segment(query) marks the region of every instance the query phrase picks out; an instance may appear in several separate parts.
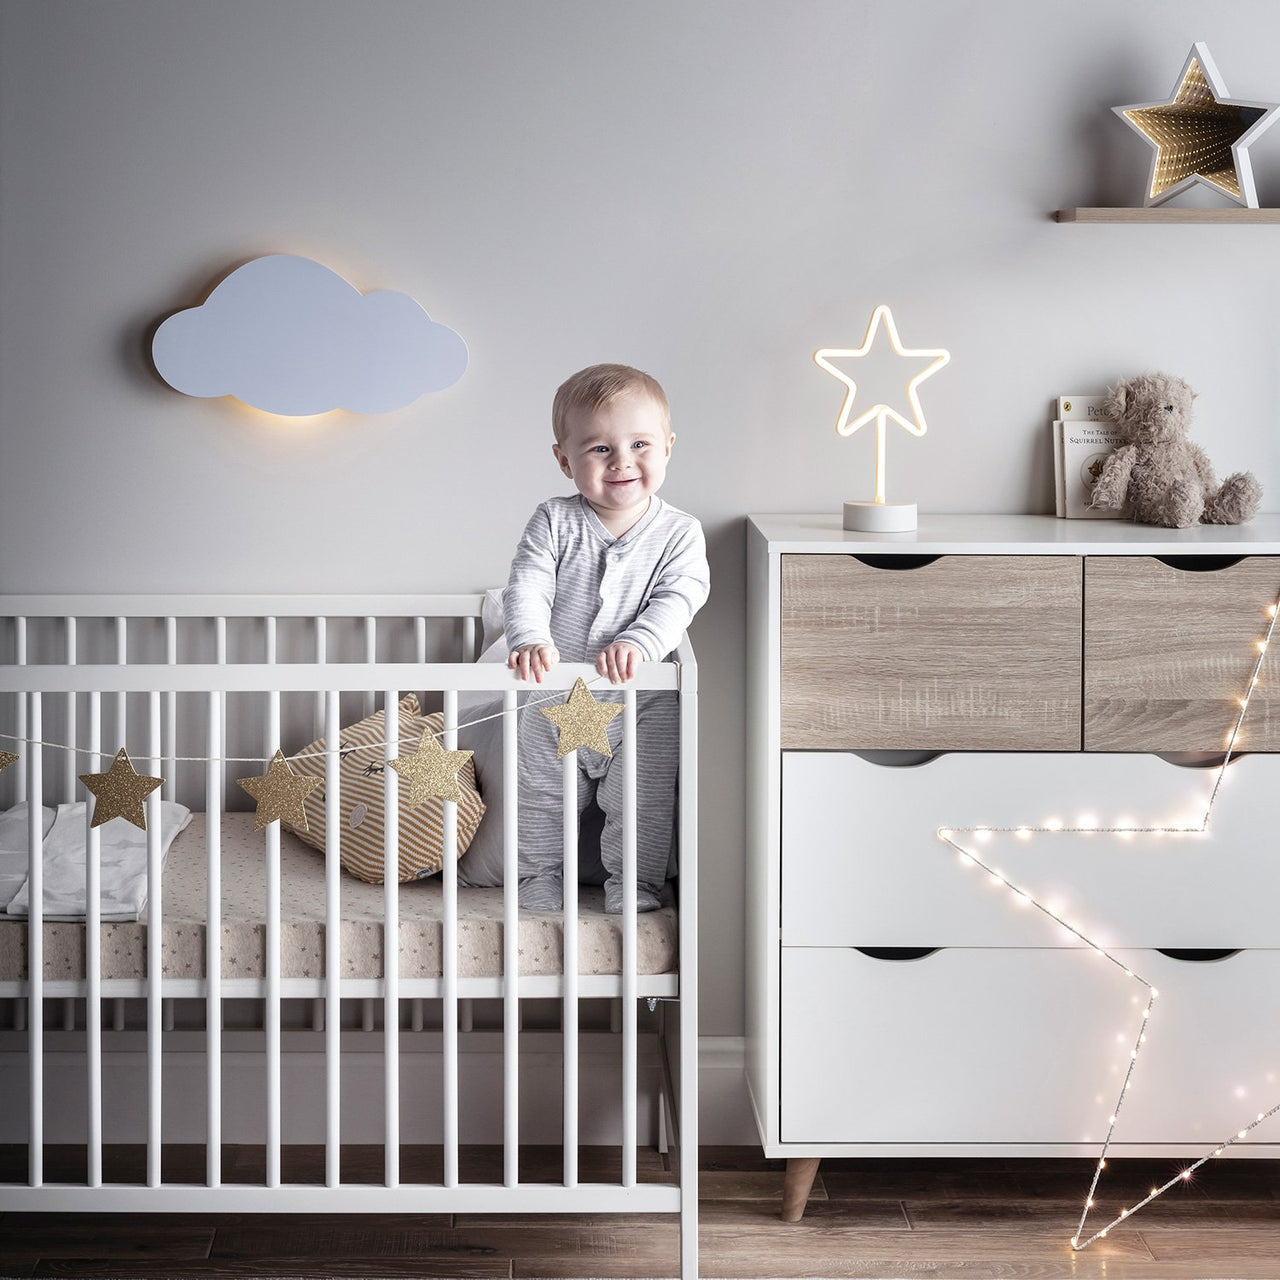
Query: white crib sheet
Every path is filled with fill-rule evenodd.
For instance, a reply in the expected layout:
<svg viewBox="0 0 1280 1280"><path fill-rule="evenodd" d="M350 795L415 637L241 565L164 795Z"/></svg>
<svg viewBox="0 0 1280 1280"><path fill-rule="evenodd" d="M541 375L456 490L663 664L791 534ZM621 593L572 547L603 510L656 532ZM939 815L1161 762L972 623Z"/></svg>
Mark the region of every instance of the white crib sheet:
<svg viewBox="0 0 1280 1280"><path fill-rule="evenodd" d="M253 831L253 813L223 814L222 853L222 973L225 978L259 978L265 974L265 858L263 833ZM171 846L163 874L163 971L166 978L199 978L205 975L205 815L197 813ZM324 976L324 858L288 831L281 832L282 977L317 978ZM399 886L399 971L403 978L441 975L442 887L439 876ZM345 978L382 977L383 888L342 874L342 963ZM458 895L458 971L460 977L498 976L502 971L502 889L460 888ZM622 948L620 917L604 915L602 888L581 886L579 908L579 973L619 974ZM557 975L563 967L563 923L561 914L520 912L520 974ZM669 886L666 906L637 917L637 973L668 973L677 970L677 913ZM146 913L138 922L104 923L101 927L103 978L143 978L146 971ZM47 921L44 926L45 978L51 980L84 978L84 924ZM0 921L0 981L26 978L27 921Z"/></svg>

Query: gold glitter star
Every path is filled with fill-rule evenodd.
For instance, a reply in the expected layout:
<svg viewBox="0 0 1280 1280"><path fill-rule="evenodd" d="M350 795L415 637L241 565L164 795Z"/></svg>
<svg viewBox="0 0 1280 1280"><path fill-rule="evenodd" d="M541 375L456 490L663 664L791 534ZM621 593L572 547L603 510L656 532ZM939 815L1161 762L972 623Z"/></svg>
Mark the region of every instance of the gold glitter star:
<svg viewBox="0 0 1280 1280"><path fill-rule="evenodd" d="M474 754L469 750L445 750L430 731L424 731L414 753L389 760L390 767L409 782L408 804L416 806L433 797L461 803L463 797L457 783L457 773Z"/></svg>
<svg viewBox="0 0 1280 1280"><path fill-rule="evenodd" d="M266 774L237 780L238 785L253 797L257 803L254 829L259 830L280 819L302 832L308 830L303 802L305 797L324 780L320 777L294 773L281 751L277 749L271 760Z"/></svg>
<svg viewBox="0 0 1280 1280"><path fill-rule="evenodd" d="M1230 99L1206 46L1197 41L1188 56L1173 96L1166 101L1112 108L1153 149L1145 205L1157 206L1199 182L1244 207L1258 207L1248 148L1277 118L1277 104Z"/></svg>
<svg viewBox="0 0 1280 1280"><path fill-rule="evenodd" d="M18 761L19 755L5 751L0 751L0 772L2 772L11 765Z"/></svg>
<svg viewBox="0 0 1280 1280"><path fill-rule="evenodd" d="M137 774L125 749L120 748L111 767L106 773L91 773L79 775L79 779L96 799L90 828L95 828L116 817L121 817L145 831L146 825L143 801L151 792L162 785L163 778Z"/></svg>
<svg viewBox="0 0 1280 1280"><path fill-rule="evenodd" d="M584 746L606 756L613 755L608 742L606 727L623 709L620 703L598 702L591 694L583 680L578 677L566 702L555 706L538 708L542 714L554 723L559 731L557 759L561 759L573 751Z"/></svg>

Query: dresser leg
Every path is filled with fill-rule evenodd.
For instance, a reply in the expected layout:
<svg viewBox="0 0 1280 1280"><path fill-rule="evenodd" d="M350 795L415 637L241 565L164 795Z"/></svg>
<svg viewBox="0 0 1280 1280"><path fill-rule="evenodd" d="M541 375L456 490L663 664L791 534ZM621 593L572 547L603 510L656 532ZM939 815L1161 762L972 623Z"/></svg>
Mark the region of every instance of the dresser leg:
<svg viewBox="0 0 1280 1280"><path fill-rule="evenodd" d="M792 1158L787 1161L783 1193L782 1218L783 1222L797 1222L802 1218L811 1189L820 1164L820 1158Z"/></svg>

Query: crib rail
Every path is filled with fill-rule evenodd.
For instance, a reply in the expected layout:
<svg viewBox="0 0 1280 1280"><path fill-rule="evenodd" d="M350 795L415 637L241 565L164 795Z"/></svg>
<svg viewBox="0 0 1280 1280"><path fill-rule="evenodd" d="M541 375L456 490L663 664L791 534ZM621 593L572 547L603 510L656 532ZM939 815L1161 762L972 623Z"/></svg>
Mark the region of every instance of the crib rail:
<svg viewBox="0 0 1280 1280"><path fill-rule="evenodd" d="M522 683L500 663L475 664L481 596L157 596L0 596L0 619L10 619L12 661L0 668L4 738L0 748L18 752L17 794L28 801L29 904L26 978L19 990L27 1005L29 1167L26 1186L0 1185L6 1208L32 1210L305 1211L329 1206L346 1211L681 1211L683 1272L696 1276L696 664L687 637L670 663L646 663L622 692L623 742L635 741L637 692L672 690L680 698L680 973L637 977L635 752L624 772L622 966L614 978L578 974L576 758L563 761L565 896L562 974L521 978L518 952L516 751L519 694L551 699L580 680L604 685L592 666L563 663L539 684ZM437 695L443 709L445 749L456 749L460 694L501 694L503 719L504 870L502 972L498 978L461 978L458 971L457 805L445 803L442 972L438 978L403 979L398 971L399 885L388 875L383 898L383 970L381 979L343 977L339 851L341 788L338 751L342 698L355 695L386 713L386 761L397 755L399 697L406 689ZM102 772L131 729L139 771L166 777L164 796L172 799L176 764L201 761L208 851L205 977L167 979L163 973L160 790L147 798L147 969L145 979L104 979L99 909L100 831L86 825L86 951L84 981L44 976L41 806L51 792L73 797L79 772ZM327 738L324 969L320 980L282 978L280 823L266 827L266 971L261 979L223 978L220 929L222 820L229 792L228 757L247 758L229 748L228 698L249 698L262 722L262 767L280 745L282 697L310 693L315 725ZM103 1185L102 1002L127 994L146 997L147 1126L145 1187ZM266 1071L265 1179L263 1186L225 1185L222 1176L222 1012L225 999L246 994L262 1000ZM167 1184L161 1170L164 1008L172 997L202 997L205 1007L207 1166L202 1185ZM325 1170L323 1187L282 1183L281 1002L299 994L323 1001ZM523 1183L519 1171L521 1001L550 995L561 1001L564 1169L559 1186ZM459 1027L467 1024L461 1005L478 994L502 1001L503 1184L466 1185L460 1181ZM622 1172L617 1184L582 1183L579 1174L579 1006L599 994L620 1000ZM342 1000L381 998L385 1163L380 1187L341 1182ZM84 999L88 1175L84 1187L45 1181L45 999ZM441 1002L443 1174L438 1185L401 1182L401 1003L424 998ZM638 1001L647 995L680 998L680 1068L664 1067L672 1105L679 1094L679 1186L637 1183ZM384 767L385 859L393 867L399 856L398 774ZM81 662L83 630L76 620L107 619L113 631L110 661ZM412 625L412 657L379 660L379 629L390 617ZM459 623L461 661L429 661L428 623ZM308 655L281 662L276 619L298 619L311 629ZM227 619L248 619L262 650L250 659L229 657ZM332 618L356 619L364 631L356 653L339 654L330 639ZM131 649L132 626L138 618L163 625L163 648L144 655ZM214 660L182 661L179 622L201 628ZM184 756L178 744L194 707L202 724L199 754ZM56 639L33 644L28 621L52 620ZM52 707L58 716L59 742L43 746ZM44 765L60 747L64 754L50 775Z"/></svg>

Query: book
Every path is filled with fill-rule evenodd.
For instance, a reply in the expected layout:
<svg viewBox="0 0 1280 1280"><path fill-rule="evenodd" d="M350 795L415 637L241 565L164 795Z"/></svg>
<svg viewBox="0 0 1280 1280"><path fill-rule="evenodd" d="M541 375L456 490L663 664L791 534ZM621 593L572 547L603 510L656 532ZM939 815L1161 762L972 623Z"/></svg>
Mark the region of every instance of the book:
<svg viewBox="0 0 1280 1280"><path fill-rule="evenodd" d="M1131 512L1127 505L1122 508L1091 508L1089 504L1092 487L1112 451L1127 442L1110 418L1098 420L1059 420L1062 436L1062 478L1064 494L1064 512L1066 518L1130 518Z"/></svg>
<svg viewBox="0 0 1280 1280"><path fill-rule="evenodd" d="M1056 420L1050 423L1053 445L1055 501L1055 515L1060 518L1065 517L1065 494L1063 460L1063 424L1061 420Z"/></svg>

